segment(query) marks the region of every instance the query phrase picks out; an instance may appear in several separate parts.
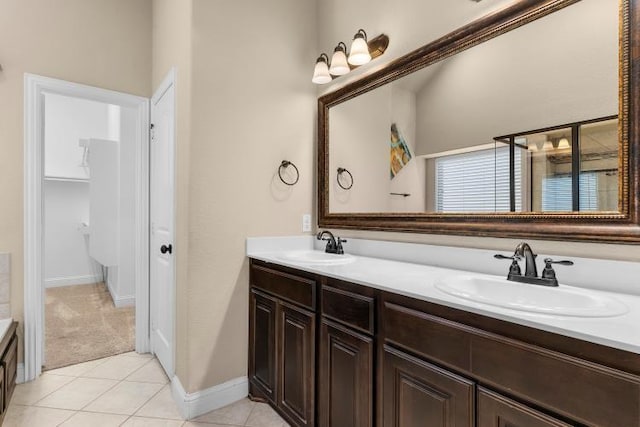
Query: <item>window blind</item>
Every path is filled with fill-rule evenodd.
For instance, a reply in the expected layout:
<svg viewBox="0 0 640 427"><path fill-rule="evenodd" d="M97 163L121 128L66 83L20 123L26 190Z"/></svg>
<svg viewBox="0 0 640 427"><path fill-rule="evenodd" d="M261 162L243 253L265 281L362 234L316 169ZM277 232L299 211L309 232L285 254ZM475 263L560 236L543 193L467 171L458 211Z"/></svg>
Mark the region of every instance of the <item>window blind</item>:
<svg viewBox="0 0 640 427"><path fill-rule="evenodd" d="M510 211L509 162L509 147L505 146L495 149L483 150L436 158L436 208L438 212L485 212ZM516 149L515 158L516 210L521 210L521 150Z"/></svg>
<svg viewBox="0 0 640 427"><path fill-rule="evenodd" d="M543 178L543 182L542 207L543 211L572 211L572 179L571 174L563 174ZM582 172L579 177L580 193L579 207L581 211L592 211L599 210L598 203L598 179L597 172Z"/></svg>

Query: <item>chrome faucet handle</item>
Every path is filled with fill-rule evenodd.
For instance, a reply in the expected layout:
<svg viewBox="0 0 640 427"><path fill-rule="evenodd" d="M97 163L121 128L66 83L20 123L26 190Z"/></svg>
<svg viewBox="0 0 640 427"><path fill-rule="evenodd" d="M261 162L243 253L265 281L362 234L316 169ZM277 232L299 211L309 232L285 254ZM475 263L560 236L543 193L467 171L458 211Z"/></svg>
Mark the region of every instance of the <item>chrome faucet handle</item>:
<svg viewBox="0 0 640 427"><path fill-rule="evenodd" d="M574 265L574 262L569 260L561 260L557 261L550 258L544 258L545 266L547 266L551 267L551 264L556 264L561 265L570 266Z"/></svg>
<svg viewBox="0 0 640 427"><path fill-rule="evenodd" d="M519 255L515 254L512 256L507 256L500 254L496 254L495 253L494 258L499 259L507 259L519 261L523 258Z"/></svg>
<svg viewBox="0 0 640 427"><path fill-rule="evenodd" d="M551 264L556 264L568 266L574 265L573 261L565 260L556 261L550 258L544 258L545 266L541 275L541 278L552 282L552 286L558 286L557 277L556 279L556 274Z"/></svg>
<svg viewBox="0 0 640 427"><path fill-rule="evenodd" d="M514 276L519 276L522 274L521 271L518 261L522 259L522 257L516 254L512 256L507 256L500 254L496 254L495 253L494 258L499 259L503 259L512 260L509 270L508 278Z"/></svg>
<svg viewBox="0 0 640 427"><path fill-rule="evenodd" d="M336 253L339 254L344 254L344 250L342 244L342 243L346 243L348 241L345 239L343 239L337 236L336 237Z"/></svg>

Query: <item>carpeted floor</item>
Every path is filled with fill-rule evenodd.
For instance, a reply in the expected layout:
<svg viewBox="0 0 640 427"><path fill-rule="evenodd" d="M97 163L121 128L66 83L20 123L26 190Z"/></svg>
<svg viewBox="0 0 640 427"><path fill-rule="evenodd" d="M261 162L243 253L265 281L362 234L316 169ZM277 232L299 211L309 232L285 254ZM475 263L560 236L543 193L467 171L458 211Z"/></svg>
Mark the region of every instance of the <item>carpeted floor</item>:
<svg viewBox="0 0 640 427"><path fill-rule="evenodd" d="M134 350L135 334L134 307L116 308L105 283L59 287L46 289L45 322L45 370L52 369Z"/></svg>

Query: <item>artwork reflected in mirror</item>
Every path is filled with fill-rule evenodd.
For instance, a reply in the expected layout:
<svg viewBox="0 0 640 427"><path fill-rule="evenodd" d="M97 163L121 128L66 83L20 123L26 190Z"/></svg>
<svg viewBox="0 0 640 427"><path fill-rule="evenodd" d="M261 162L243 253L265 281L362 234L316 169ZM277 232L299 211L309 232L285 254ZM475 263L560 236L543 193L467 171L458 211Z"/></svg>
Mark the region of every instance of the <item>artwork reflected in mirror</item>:
<svg viewBox="0 0 640 427"><path fill-rule="evenodd" d="M619 212L618 55L618 0L582 0L539 19L451 56L399 79L332 106L329 110L328 151L330 168L329 213L457 213L530 212ZM347 191L337 185L335 164L353 172L358 183ZM389 161L389 128L391 132L391 165Z"/></svg>

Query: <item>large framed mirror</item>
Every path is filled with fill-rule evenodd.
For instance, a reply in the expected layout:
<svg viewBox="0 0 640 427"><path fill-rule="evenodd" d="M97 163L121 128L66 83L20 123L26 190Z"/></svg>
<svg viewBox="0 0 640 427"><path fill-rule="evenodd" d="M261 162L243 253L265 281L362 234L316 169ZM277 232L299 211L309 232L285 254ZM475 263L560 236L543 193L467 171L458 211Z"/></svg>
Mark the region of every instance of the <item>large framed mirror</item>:
<svg viewBox="0 0 640 427"><path fill-rule="evenodd" d="M318 226L327 227L485 236L626 243L640 243L639 152L640 12L637 0L524 0L479 19L396 60L377 71L318 99Z"/></svg>

